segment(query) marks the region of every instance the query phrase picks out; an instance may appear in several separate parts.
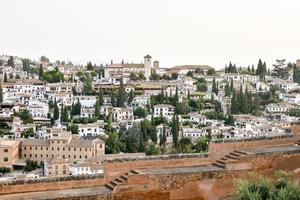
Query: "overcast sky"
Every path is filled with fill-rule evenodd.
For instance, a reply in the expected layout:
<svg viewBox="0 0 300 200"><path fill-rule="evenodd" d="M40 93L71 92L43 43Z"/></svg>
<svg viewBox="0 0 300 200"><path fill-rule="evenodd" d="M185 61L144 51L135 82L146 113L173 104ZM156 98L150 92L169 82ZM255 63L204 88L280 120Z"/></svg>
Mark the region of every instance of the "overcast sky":
<svg viewBox="0 0 300 200"><path fill-rule="evenodd" d="M37 59L40 55L45 55L52 59L71 60L75 62L85 62L89 60L97 62L108 62L112 59L139 62L143 61L143 55L150 54L156 60L160 61L162 67L169 67L182 64L207 64L219 68L230 61L241 65L256 64L260 57L270 65L278 58L284 58L293 62L300 57L300 0L147 0L0 0L0 17L1 21L0 36L0 54L10 54Z"/></svg>

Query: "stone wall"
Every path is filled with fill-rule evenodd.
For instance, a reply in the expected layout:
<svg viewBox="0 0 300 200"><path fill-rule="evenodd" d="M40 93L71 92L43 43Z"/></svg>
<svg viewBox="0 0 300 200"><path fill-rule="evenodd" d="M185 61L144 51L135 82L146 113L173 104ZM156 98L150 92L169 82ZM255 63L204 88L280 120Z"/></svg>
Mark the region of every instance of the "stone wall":
<svg viewBox="0 0 300 200"><path fill-rule="evenodd" d="M20 184L1 184L0 187L0 195L3 194L9 194L27 192L43 191L56 190L75 188L85 187L96 186L104 185L105 184L105 180L102 176L97 178L81 179L77 179L57 181L40 181L24 182Z"/></svg>
<svg viewBox="0 0 300 200"><path fill-rule="evenodd" d="M279 169L287 170L293 173L293 180L296 182L300 182L300 153L288 154L280 154L249 155L243 157L238 161L236 161L236 165L250 164L252 166L250 170L246 169L233 170L209 173L180 174L160 175L134 175L129 177L127 185L118 187L114 192L114 197L119 200L132 199L142 199L146 200L155 199L154 197L159 197L160 200L170 200L168 199L177 200L188 199L211 200L224 199L230 197L235 190L235 185L234 183L236 179L248 179L251 173L249 172L255 172L262 175L267 176L272 178Z"/></svg>
<svg viewBox="0 0 300 200"><path fill-rule="evenodd" d="M258 147L262 147L281 146L292 145L300 139L300 135L296 135L292 137L286 137L282 138L280 137L268 138L256 140L243 140L245 141L223 140L221 143L220 141L216 142L210 142L209 147L209 152L212 159L218 159L223 156L231 152L232 151L239 149L249 149Z"/></svg>
<svg viewBox="0 0 300 200"><path fill-rule="evenodd" d="M104 162L104 167L105 177L106 181L109 181L119 176L132 169L139 169L154 168L175 167L190 166L194 166L206 164L210 164L212 161L208 155L209 154L194 154L194 156L190 155L191 156L179 156L181 155L173 156L167 156L163 157L161 156L154 158L150 159L132 160L117 161L111 162Z"/></svg>

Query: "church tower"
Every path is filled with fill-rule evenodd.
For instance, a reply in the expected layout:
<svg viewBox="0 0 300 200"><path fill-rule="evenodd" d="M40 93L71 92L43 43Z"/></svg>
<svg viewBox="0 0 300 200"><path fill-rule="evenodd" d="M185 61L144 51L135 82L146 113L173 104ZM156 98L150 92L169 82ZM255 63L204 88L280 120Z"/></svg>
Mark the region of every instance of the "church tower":
<svg viewBox="0 0 300 200"><path fill-rule="evenodd" d="M151 68L152 60L151 62L152 58L150 55L146 55L144 58L144 62L145 74L146 79L149 80L150 75L151 77L151 73L152 67Z"/></svg>

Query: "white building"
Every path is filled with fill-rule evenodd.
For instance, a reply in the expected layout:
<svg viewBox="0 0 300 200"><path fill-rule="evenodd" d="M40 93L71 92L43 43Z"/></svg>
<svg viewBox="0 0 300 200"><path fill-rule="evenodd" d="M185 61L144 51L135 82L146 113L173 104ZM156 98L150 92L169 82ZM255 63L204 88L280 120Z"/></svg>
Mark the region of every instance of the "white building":
<svg viewBox="0 0 300 200"><path fill-rule="evenodd" d="M206 129L192 128L187 127L183 127L182 130L182 134L184 138L190 138L192 143L195 143L199 138L204 137L208 135L208 131L207 133Z"/></svg>
<svg viewBox="0 0 300 200"><path fill-rule="evenodd" d="M112 112L113 116L113 120L118 122L126 120L132 120L134 119L133 110L133 109L129 107L127 108L114 107Z"/></svg>
<svg viewBox="0 0 300 200"><path fill-rule="evenodd" d="M145 107L150 104L150 96L146 95L138 95L140 96L135 96L131 104L134 108L141 107Z"/></svg>
<svg viewBox="0 0 300 200"><path fill-rule="evenodd" d="M161 117L159 116L166 117L167 119L171 119L173 116L175 107L173 105L165 104L157 104L159 105L155 105L154 108L153 116L156 117Z"/></svg>
<svg viewBox="0 0 300 200"><path fill-rule="evenodd" d="M289 93L284 94L282 92L279 96L279 98L286 102L290 103L291 104L295 104L300 105L300 95L299 93L287 94Z"/></svg>
<svg viewBox="0 0 300 200"><path fill-rule="evenodd" d="M49 112L49 105L47 103L36 100L32 100L28 102L30 103L29 104L27 108L28 110L31 114L33 118L47 118L47 116Z"/></svg>
<svg viewBox="0 0 300 200"><path fill-rule="evenodd" d="M105 135L104 130L104 122L102 121L97 121L96 123L88 124L79 124L78 127L78 132L81 137L92 136L94 136Z"/></svg>
<svg viewBox="0 0 300 200"><path fill-rule="evenodd" d="M93 163L87 162L79 162L81 163L72 164L70 167L70 171L71 175L75 176L80 175L85 175L98 174L102 174L104 173L103 168L104 167L100 164Z"/></svg>
<svg viewBox="0 0 300 200"><path fill-rule="evenodd" d="M234 73L225 73L224 76L224 80L230 82L232 79L234 83L235 82L244 83L246 82L257 83L259 80L259 76L253 75L244 74Z"/></svg>
<svg viewBox="0 0 300 200"><path fill-rule="evenodd" d="M122 63L118 64L114 64L112 63L104 68L104 74L105 78L109 78L113 77L114 78L129 77L131 73L137 73L135 74L142 73L145 75L146 79L150 79L149 78L151 74L152 66L152 60L151 62L152 57L150 55L146 55L144 58L144 65L143 63L139 64L133 63L124 63L122 60Z"/></svg>

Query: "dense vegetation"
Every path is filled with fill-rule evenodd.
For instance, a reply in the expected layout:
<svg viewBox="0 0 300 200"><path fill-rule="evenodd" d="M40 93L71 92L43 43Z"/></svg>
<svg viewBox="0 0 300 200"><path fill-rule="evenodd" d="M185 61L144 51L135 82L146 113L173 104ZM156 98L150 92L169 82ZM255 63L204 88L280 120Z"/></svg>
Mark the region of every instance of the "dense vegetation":
<svg viewBox="0 0 300 200"><path fill-rule="evenodd" d="M257 175L253 175L250 179L246 180L239 180L236 182L237 190L234 195L234 199L239 200L299 200L300 194L300 185L296 185L292 183L291 179L291 175L287 173L279 170L276 174L276 180L271 180L262 176Z"/></svg>

